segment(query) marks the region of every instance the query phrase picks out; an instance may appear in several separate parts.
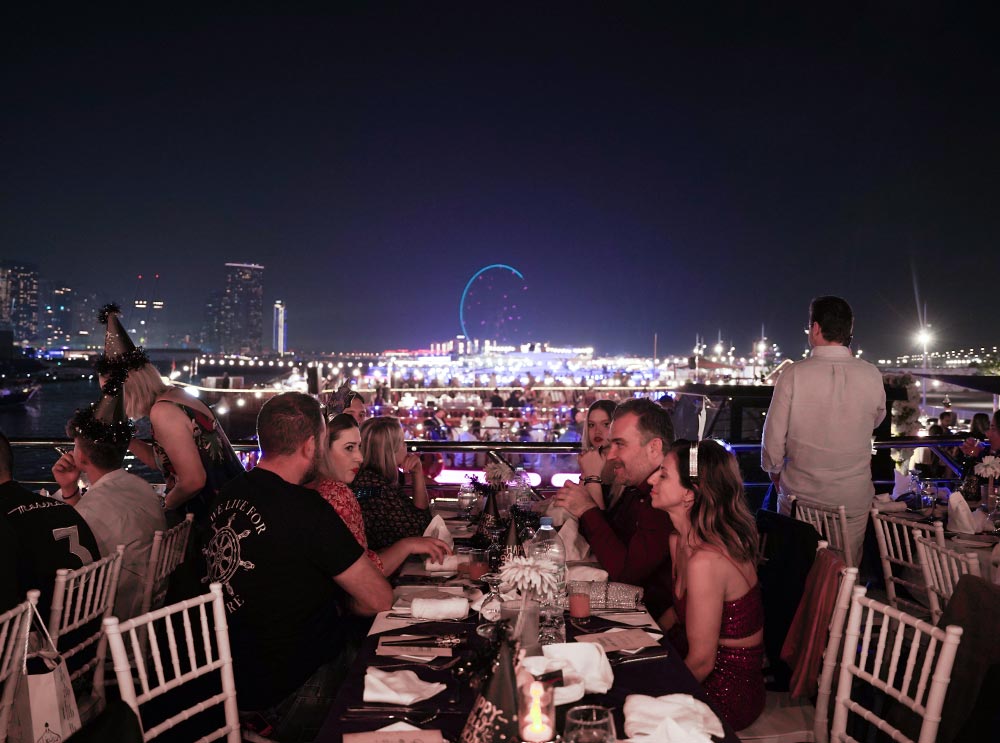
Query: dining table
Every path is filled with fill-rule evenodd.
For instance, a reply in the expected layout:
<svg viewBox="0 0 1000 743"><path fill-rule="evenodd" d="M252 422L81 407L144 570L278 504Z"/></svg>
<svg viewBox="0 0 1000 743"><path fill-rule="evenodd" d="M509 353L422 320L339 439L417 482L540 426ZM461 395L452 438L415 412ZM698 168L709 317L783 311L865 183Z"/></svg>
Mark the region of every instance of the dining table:
<svg viewBox="0 0 1000 743"><path fill-rule="evenodd" d="M483 622L473 609L465 619L441 621L421 621L394 611L378 613L341 687L316 740L323 743L340 742L345 734L376 731L390 724L404 722L423 730L438 730L445 741L458 741L478 693L471 682L485 678L497 646L476 630ZM665 636L657 632L656 644L634 652L611 652L607 655L615 677L605 694L586 693L577 701L556 707L556 729L561 731L567 709L577 705L599 705L610 709L614 718L618 740L626 739L623 707L628 696L637 694L655 697L672 694L686 694L711 705L698 682ZM446 689L430 698L407 706L364 702L365 677L369 667L392 671L411 670L423 681L444 683ZM634 612L594 609L588 619L575 619L565 613L566 642L575 642L578 636L622 628L644 627L652 632L658 629L649 613L639 604ZM396 600L421 587L475 596L479 581L426 573L419 564L410 562L393 581ZM376 653L380 642L391 642L394 636L449 637L456 644L448 655L427 662ZM723 720L724 743L737 743L740 739Z"/></svg>

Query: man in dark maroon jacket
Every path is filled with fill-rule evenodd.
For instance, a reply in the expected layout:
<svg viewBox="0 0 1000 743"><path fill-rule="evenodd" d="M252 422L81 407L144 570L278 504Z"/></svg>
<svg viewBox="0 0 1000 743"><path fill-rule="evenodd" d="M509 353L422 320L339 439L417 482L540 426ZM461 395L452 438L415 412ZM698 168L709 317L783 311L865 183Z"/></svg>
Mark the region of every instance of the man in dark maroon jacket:
<svg viewBox="0 0 1000 743"><path fill-rule="evenodd" d="M668 514L652 507L648 479L660 465L665 452L673 441L673 428L669 413L652 401L645 399L631 399L617 406L611 426L608 460L614 464L616 481L624 486L623 492L602 511L583 485L570 483L557 494L554 503L565 508L579 519L580 532L589 542L596 558L612 580L643 586L646 606L655 619L673 604L669 535L672 529ZM611 483L604 483L606 500Z"/></svg>

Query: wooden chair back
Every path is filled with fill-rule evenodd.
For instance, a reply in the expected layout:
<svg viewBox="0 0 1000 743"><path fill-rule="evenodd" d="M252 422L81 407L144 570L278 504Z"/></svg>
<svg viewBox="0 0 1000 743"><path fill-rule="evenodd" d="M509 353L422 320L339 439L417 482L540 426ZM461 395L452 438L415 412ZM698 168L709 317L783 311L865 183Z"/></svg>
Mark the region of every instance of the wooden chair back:
<svg viewBox="0 0 1000 743"><path fill-rule="evenodd" d="M113 617L105 618L104 623L122 699L134 710L143 728L143 741L150 741L194 715L219 705L223 708L226 723L200 741L224 739L231 743L241 743L240 726L229 637L221 584L212 583L208 594L158 609L123 623ZM177 713L148 729L142 721L142 705L194 680L218 672L221 680L221 691ZM148 669L143 650L143 639L147 634L152 658L152 669ZM182 636L178 638L174 618L181 620ZM209 627L208 606L212 611L213 629ZM160 637L167 637L167 648L160 647ZM138 692L133 673L139 682Z"/></svg>
<svg viewBox="0 0 1000 743"><path fill-rule="evenodd" d="M937 624L945 606L949 602L960 577L965 573L981 578L979 560L975 553L960 553L926 538L916 537L916 545L928 593L932 623Z"/></svg>
<svg viewBox="0 0 1000 743"><path fill-rule="evenodd" d="M911 739L875 712L851 698L852 687L869 686L913 711L921 720L916 743L934 743L957 650L963 630L955 625L940 629L897 609L865 596L865 587L855 587L845 637L831 733L832 740L858 742L846 732L851 715L862 718L895 741L913 743Z"/></svg>
<svg viewBox="0 0 1000 743"><path fill-rule="evenodd" d="M879 512L876 505L871 512L889 604L895 608L907 611L918 616L927 616L926 606L901 596L896 589L901 586L913 596L926 596L928 592L914 538L919 536L932 537L939 545L944 546L943 523L926 524Z"/></svg>
<svg viewBox="0 0 1000 743"><path fill-rule="evenodd" d="M0 690L0 743L4 743L7 739L8 727L17 683L22 670L23 661L28 642L28 634L37 602L41 593L37 590L32 590L27 592L27 600L0 615Z"/></svg>
<svg viewBox="0 0 1000 743"><path fill-rule="evenodd" d="M145 614L161 605L165 596L170 576L184 560L192 527L193 514L187 514L185 520L168 530L158 530L154 532L149 564L144 585L140 614Z"/></svg>
<svg viewBox="0 0 1000 743"><path fill-rule="evenodd" d="M831 549L840 553L848 567L854 567L854 553L848 530L845 506L827 506L814 503L808 503L791 495L792 514L796 519L811 524L829 544Z"/></svg>

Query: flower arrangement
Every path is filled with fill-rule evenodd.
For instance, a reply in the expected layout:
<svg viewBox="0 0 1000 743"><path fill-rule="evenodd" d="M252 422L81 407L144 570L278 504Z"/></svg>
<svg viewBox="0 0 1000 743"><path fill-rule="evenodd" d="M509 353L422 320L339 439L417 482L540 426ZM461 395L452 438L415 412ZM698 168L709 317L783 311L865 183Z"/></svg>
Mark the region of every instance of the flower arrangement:
<svg viewBox="0 0 1000 743"><path fill-rule="evenodd" d="M503 579L503 584L517 589L523 597L532 595L542 601L550 601L556 598L557 583L550 562L533 557L511 557L500 569L500 574Z"/></svg>
<svg viewBox="0 0 1000 743"><path fill-rule="evenodd" d="M976 475L989 478L1000 478L1000 456L985 456L982 460L974 466L974 471Z"/></svg>
<svg viewBox="0 0 1000 743"><path fill-rule="evenodd" d="M485 477L490 486L498 491L503 485L514 477L514 472L506 463L494 461L492 461L485 466Z"/></svg>

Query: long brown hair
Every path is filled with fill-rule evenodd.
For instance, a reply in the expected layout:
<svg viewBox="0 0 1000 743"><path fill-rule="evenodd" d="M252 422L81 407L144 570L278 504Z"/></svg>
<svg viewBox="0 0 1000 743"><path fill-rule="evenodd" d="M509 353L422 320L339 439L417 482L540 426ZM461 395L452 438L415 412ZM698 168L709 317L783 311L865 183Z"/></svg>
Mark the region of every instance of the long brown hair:
<svg viewBox="0 0 1000 743"><path fill-rule="evenodd" d="M692 442L678 439L670 449L677 457L681 485L693 491L695 495L690 514L692 536L705 543L725 549L732 558L738 561L756 563L759 547L756 524L746 503L741 474L735 456L715 440L703 440L697 444L697 481L691 477L690 467Z"/></svg>
<svg viewBox="0 0 1000 743"><path fill-rule="evenodd" d="M396 461L396 451L404 439L402 428L398 418L391 416L381 416L367 419L361 427L362 444L361 449L364 460L362 466L367 469L371 469L380 474L386 482L395 483L398 478L398 465Z"/></svg>

